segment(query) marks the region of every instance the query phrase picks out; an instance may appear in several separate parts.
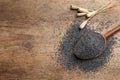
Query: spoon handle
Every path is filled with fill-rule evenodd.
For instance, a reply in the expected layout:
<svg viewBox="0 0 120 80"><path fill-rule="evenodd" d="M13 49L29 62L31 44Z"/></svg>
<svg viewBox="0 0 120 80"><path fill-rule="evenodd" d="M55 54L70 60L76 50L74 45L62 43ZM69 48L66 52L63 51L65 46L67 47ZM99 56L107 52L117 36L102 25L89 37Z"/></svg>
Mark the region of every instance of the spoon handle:
<svg viewBox="0 0 120 80"><path fill-rule="evenodd" d="M119 25L116 27L104 34L104 37L107 39L108 38L117 32L120 31L120 25Z"/></svg>

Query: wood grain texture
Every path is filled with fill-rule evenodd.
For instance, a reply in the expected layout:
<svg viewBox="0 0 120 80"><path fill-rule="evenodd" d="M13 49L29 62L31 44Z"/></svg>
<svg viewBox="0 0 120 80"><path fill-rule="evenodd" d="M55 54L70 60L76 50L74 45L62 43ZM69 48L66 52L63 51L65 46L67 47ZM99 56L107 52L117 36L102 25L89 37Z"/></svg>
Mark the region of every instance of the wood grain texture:
<svg viewBox="0 0 120 80"><path fill-rule="evenodd" d="M83 7L91 9L96 9L108 3L110 1L108 0L55 0L12 0L8 2L0 2L0 80L119 80L120 76L120 53L119 55L120 49L120 32L113 36L116 38L116 43L112 47L112 53L108 62L98 71L94 73L94 72L85 73L80 70L75 69L75 70L70 71L66 70L66 68L58 63L55 54L56 53L59 46L59 44L66 31L73 22L75 20L81 21L81 19L75 17L76 12L70 10L69 8L71 4L74 4ZM120 24L120 7L117 7L104 13L102 13L93 18L87 25L91 25L91 29L96 29L94 30L101 32L99 33L104 33L107 31ZM116 3L115 2L119 3L120 1L118 0L112 0L112 3Z"/></svg>

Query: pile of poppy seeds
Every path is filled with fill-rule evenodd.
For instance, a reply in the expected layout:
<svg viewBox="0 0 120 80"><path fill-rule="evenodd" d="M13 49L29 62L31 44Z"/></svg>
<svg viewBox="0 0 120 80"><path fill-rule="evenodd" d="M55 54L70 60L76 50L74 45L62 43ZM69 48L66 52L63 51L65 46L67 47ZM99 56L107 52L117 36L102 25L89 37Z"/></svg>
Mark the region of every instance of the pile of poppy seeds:
<svg viewBox="0 0 120 80"><path fill-rule="evenodd" d="M79 42L79 46L81 44L80 43L85 44L90 44L88 45L92 46L94 42L95 42L95 38L92 38L93 36L88 37L91 39L93 39L92 43L91 41L90 43L88 38L84 38L86 39L80 41L79 40L80 38L81 37L86 33L91 31L93 31L89 29L89 26L86 26L84 29L80 30L79 28L79 24L76 20L72 26L71 24L71 26L67 31L65 35L60 43L58 56L58 60L61 64L62 65L66 67L66 69L71 70L75 68L76 67L77 67L81 70L86 72L91 71L96 71L100 68L106 63L108 58L111 53L110 49L111 47L114 43L113 39L114 40L113 36L112 38L111 36L107 41L105 50L101 53L103 54L95 58L91 59L81 59L75 56L74 54L80 53L78 52L84 50L84 47L81 46L76 47L76 51L74 53L73 49L76 43L79 41ZM99 52L100 52L102 48L103 50L103 48L104 40L101 39L104 39L100 37L96 35L94 35L94 37L98 38L99 37L99 39L96 39L97 40L103 41L103 42L98 43L91 48L97 52L93 52L93 54L89 54L89 53L91 50L90 48L85 51L84 54L80 54L81 55L82 55L86 54L86 58L88 56L92 56L97 55L94 53ZM89 35L88 33L87 35Z"/></svg>

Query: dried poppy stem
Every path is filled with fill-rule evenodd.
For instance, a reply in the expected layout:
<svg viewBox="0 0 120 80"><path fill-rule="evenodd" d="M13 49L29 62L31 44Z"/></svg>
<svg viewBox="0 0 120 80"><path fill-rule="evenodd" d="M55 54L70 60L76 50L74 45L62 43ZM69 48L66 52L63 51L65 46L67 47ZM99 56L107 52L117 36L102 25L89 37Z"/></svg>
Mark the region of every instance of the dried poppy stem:
<svg viewBox="0 0 120 80"><path fill-rule="evenodd" d="M111 3L112 2L109 3L103 7L99 8L99 9L94 11L90 11L90 10L79 7L72 5L71 4L71 9L73 9L79 11L79 13L77 13L77 17L86 16L88 19L83 22L80 26L80 29L83 29L91 18L92 18L96 15L109 9L110 9L114 7L119 5L115 5L109 6Z"/></svg>

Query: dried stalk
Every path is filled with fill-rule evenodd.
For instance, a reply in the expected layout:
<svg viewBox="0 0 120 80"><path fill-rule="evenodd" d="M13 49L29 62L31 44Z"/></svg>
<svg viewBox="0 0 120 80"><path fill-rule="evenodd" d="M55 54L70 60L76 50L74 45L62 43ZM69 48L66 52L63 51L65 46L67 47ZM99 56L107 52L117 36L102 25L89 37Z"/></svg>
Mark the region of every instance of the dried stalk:
<svg viewBox="0 0 120 80"><path fill-rule="evenodd" d="M76 5L71 5L71 9L76 10L78 10L78 12L88 13L91 12L87 9L75 6Z"/></svg>

